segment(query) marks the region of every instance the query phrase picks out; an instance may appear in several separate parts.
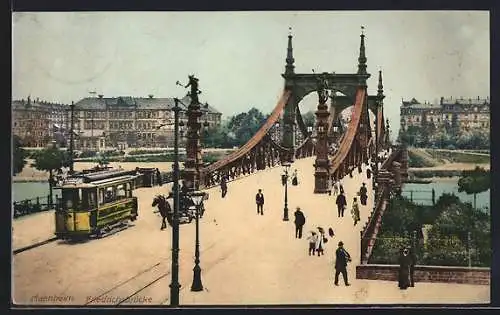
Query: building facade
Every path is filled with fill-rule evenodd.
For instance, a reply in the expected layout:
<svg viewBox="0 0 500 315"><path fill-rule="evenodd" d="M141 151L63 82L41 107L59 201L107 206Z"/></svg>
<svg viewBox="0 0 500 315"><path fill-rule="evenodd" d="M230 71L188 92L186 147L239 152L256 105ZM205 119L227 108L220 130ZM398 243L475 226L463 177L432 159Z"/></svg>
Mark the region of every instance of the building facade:
<svg viewBox="0 0 500 315"><path fill-rule="evenodd" d="M414 98L409 101L402 101L402 105L400 109L401 130L407 131L410 126L422 128L424 125L431 124L438 129L444 128L454 125L463 131L470 131L474 130L489 131L490 127L490 101L489 97L483 98L478 97L473 99L468 99L460 98L454 99L452 98L446 99L442 96L438 104L434 104L426 102L422 104Z"/></svg>
<svg viewBox="0 0 500 315"><path fill-rule="evenodd" d="M12 133L20 138L23 145L27 147L44 147L53 140L55 140L64 146L64 131L68 124L67 110L70 108L67 104L53 103L37 99L33 100L29 97L26 99L16 100L12 101Z"/></svg>
<svg viewBox="0 0 500 315"><path fill-rule="evenodd" d="M96 97L91 97L82 99L74 104L74 146L76 150L103 150L109 148L148 147L172 147L174 140L174 113L172 109L174 105L174 98L156 98L150 94L147 98L127 97L120 97L106 98L100 95ZM29 99L16 100L12 101L12 128L13 134L19 136L24 146L33 147L44 147L54 139L62 146L68 145L70 125L70 106L66 104L58 104ZM200 119L201 123L207 122L210 127L220 125L222 114L206 103L201 105L203 113ZM180 121L187 124L187 117L185 113L190 101L188 96L180 101L187 106L181 105L184 111L180 113Z"/></svg>
<svg viewBox="0 0 500 315"><path fill-rule="evenodd" d="M172 109L175 105L173 98L155 98L152 94L145 98L139 97L122 97L106 98L101 95L97 97L85 98L76 103L74 109L74 129L78 136L76 148L80 150L101 150L112 147L122 149L130 147L172 147L174 143L174 113ZM222 114L207 103L201 105L203 113L200 119L202 126L206 121L210 127L220 125ZM187 122L186 109L190 102L190 97L186 97L180 101L186 105L180 105L184 109L180 114L180 119L186 126Z"/></svg>

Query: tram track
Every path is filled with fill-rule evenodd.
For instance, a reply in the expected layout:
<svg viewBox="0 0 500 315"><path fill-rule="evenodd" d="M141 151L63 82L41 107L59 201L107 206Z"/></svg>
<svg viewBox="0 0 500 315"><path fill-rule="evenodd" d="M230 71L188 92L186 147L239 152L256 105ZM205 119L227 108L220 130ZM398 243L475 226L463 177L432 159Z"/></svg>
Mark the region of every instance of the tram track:
<svg viewBox="0 0 500 315"><path fill-rule="evenodd" d="M55 237L53 237L46 240L39 242L13 250L13 255L16 255L23 252L39 247L53 242L57 240L59 238Z"/></svg>
<svg viewBox="0 0 500 315"><path fill-rule="evenodd" d="M134 297L147 297L153 294L147 294L148 290L156 291L155 286L159 281L168 276L171 275L170 262L166 263L160 261L152 265L129 278L120 282L112 287L89 300L83 305L109 305L110 301L114 305L128 305L130 304L137 305L138 303L134 301ZM221 254L211 261L205 262L203 272L208 272L214 267L228 258L242 247L238 244L227 243ZM221 244L217 241L215 241L202 251L202 255L213 251L214 248L221 248L216 244ZM169 301L170 297L169 292L165 296L160 299L153 305L161 305ZM266 225L257 230L259 232L269 227ZM182 286L181 291L186 287Z"/></svg>

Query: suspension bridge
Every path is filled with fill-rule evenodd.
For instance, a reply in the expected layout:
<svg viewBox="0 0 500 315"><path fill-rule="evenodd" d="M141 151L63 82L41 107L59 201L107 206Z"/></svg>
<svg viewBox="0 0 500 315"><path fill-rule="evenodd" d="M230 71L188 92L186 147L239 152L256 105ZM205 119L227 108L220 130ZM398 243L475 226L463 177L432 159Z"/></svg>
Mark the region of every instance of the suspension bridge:
<svg viewBox="0 0 500 315"><path fill-rule="evenodd" d="M181 284L180 305L345 304L466 303L489 303L489 286L422 282L406 291L398 290L397 282L356 279L357 267L368 263L382 220L383 213L392 194L400 190L407 177L407 148L392 145L389 140L389 126L384 117L382 74L379 70L377 95L368 95L366 82L370 75L366 69L365 36L361 33L357 73L295 73L292 34L288 39L283 92L271 115L256 134L237 151L206 167L194 158L193 182L211 195L204 206L207 210L200 224L201 250L204 290L200 292L189 292L192 275L195 230L193 225L182 225L180 229L179 277ZM152 305L169 303L171 237L170 228L160 232L158 215L152 212L151 201L157 193L168 193L170 185L161 187L136 189L140 214L133 227L99 240L75 244L53 241L16 254L13 258L13 301L18 304L109 305ZM15 221L13 225L13 249L23 247L53 237L53 212L38 214ZM297 206L302 208L306 218L305 235L319 226L333 229L336 235L327 242L324 257L309 256L307 239L296 239L292 213ZM348 267L350 287L333 286L334 252L340 240L353 258ZM311 92L318 92L315 133L309 132L302 119L298 103ZM298 171L299 183L288 190L291 220L284 221L282 175L284 161ZM369 193L367 205L360 208L361 222L354 227L349 211L362 183L366 183ZM342 181L348 203L345 217L338 217L331 186L334 181ZM351 118L347 128L341 135L333 127L343 110L352 106ZM264 215L257 215L254 196L259 188L265 195ZM223 178L228 178L228 195L222 199L218 187ZM282 127L280 142L271 136L278 124ZM303 142L296 143L296 128L302 133ZM389 152L383 160L378 158L380 151ZM332 155L329 149L334 143L338 149ZM41 301L41 297L52 297L51 302ZM186 150L198 154L198 147ZM369 112L373 113L375 120L371 122ZM367 168L374 174L367 177Z"/></svg>

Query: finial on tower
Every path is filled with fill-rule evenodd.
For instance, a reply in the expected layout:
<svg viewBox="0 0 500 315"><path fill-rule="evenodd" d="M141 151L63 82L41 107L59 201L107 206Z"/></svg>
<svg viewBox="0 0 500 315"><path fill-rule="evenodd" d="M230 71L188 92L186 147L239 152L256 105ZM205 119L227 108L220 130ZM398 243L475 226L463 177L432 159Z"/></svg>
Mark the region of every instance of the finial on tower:
<svg viewBox="0 0 500 315"><path fill-rule="evenodd" d="M293 53L292 40L291 27L289 27L288 43L287 52L286 65L285 74L293 74L294 72L294 62Z"/></svg>
<svg viewBox="0 0 500 315"><path fill-rule="evenodd" d="M360 50L358 61L358 74L367 74L366 69L366 63L367 59L365 53L365 46L364 37L365 39L364 31L365 27L363 26L361 26L362 34L359 36L361 37Z"/></svg>
<svg viewBox="0 0 500 315"><path fill-rule="evenodd" d="M377 96L381 102L385 97L383 93L382 73L382 72L381 68L379 65L379 69L378 86Z"/></svg>

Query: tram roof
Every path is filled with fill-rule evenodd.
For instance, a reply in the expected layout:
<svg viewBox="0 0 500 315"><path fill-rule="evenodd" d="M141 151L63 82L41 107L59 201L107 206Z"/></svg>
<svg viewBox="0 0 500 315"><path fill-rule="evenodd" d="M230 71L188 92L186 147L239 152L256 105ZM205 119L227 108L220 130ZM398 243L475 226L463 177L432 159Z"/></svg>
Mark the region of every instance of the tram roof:
<svg viewBox="0 0 500 315"><path fill-rule="evenodd" d="M64 188L62 189L71 188L91 188L100 186L117 184L129 182L137 178L137 175L123 175L123 176L101 179L103 180L98 180L87 183L83 182L81 178L75 178L75 181L69 181L65 182L62 186L56 187L54 188ZM76 180L80 179L80 181Z"/></svg>

